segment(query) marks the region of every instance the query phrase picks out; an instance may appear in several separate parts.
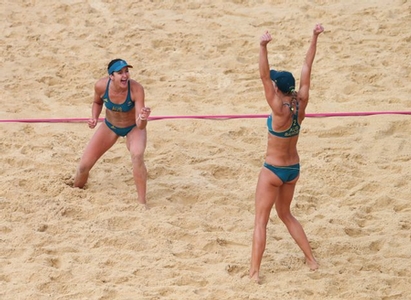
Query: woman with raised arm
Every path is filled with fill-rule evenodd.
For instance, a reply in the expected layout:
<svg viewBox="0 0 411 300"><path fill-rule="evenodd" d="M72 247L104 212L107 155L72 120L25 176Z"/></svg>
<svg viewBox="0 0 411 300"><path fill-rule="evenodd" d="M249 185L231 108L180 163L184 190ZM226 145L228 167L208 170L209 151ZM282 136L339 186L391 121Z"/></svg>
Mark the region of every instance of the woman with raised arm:
<svg viewBox="0 0 411 300"><path fill-rule="evenodd" d="M285 225L294 240L304 253L306 263L311 270L318 269L318 263L314 257L306 235L301 225L291 213L290 208L291 203L300 171L299 156L297 150L297 143L301 124L305 117L305 111L308 103L311 71L316 51L318 37L324 30L321 24L317 24L314 28L311 42L302 67L299 90L295 91L295 80L291 72L270 70L268 59L267 45L272 39L269 32L263 34L260 41L259 62L259 70L267 102L271 109L271 113L267 120L268 136L268 141L265 161L259 176L255 196L255 219L251 257L250 278L259 283L260 278L260 268L263 255L266 245L266 230L272 208L274 205L278 216Z"/></svg>

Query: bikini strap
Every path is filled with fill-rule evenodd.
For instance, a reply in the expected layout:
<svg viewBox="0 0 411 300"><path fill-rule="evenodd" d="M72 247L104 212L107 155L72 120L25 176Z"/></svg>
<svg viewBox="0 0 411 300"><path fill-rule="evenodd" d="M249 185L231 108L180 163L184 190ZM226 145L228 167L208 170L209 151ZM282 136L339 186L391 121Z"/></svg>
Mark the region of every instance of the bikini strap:
<svg viewBox="0 0 411 300"><path fill-rule="evenodd" d="M126 101L132 101L131 96L131 88L130 79L128 82L128 90L127 97Z"/></svg>
<svg viewBox="0 0 411 300"><path fill-rule="evenodd" d="M108 99L109 101L109 87L111 80L110 78L109 78L106 88L105 92L102 98L103 99Z"/></svg>

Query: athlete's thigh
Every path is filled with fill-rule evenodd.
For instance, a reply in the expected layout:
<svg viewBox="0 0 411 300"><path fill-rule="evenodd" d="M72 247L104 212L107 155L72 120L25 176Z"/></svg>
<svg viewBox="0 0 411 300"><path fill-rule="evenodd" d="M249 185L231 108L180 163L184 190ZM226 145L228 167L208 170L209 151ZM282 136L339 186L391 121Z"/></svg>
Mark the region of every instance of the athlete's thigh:
<svg viewBox="0 0 411 300"><path fill-rule="evenodd" d="M255 203L256 215L261 217L264 221L268 221L269 216L272 208L278 197L279 187L273 184L273 174L267 169L263 167L260 172L259 176L256 190Z"/></svg>
<svg viewBox="0 0 411 300"><path fill-rule="evenodd" d="M298 178L297 178L291 182L285 183L281 186L279 190L278 199L276 202L276 209L278 213L282 213L281 212L285 213L290 211L290 208L291 204L294 194L295 188Z"/></svg>
<svg viewBox="0 0 411 300"><path fill-rule="evenodd" d="M113 132L109 129L105 123L102 123L97 129L86 148L83 157L87 159L88 158L91 160L96 160L102 156L106 151L112 147L119 137Z"/></svg>
<svg viewBox="0 0 411 300"><path fill-rule="evenodd" d="M130 152L131 153L135 155L143 155L146 147L147 139L147 133L146 129L141 130L136 127L135 127L127 134L126 138L127 142L127 147Z"/></svg>

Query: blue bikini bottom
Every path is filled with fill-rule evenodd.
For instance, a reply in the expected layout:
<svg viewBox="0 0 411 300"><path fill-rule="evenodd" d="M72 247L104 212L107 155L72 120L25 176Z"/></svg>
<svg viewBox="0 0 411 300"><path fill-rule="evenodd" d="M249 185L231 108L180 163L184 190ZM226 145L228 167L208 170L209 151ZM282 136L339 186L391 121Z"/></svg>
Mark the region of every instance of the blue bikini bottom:
<svg viewBox="0 0 411 300"><path fill-rule="evenodd" d="M124 128L119 128L113 125L105 119L105 123L110 130L111 130L118 135L123 137L127 135L136 125L135 123L134 125Z"/></svg>
<svg viewBox="0 0 411 300"><path fill-rule="evenodd" d="M300 165L299 163L294 165L288 166L273 166L264 162L264 167L268 169L272 172L283 181L283 183L292 181L293 180L299 176L300 170Z"/></svg>

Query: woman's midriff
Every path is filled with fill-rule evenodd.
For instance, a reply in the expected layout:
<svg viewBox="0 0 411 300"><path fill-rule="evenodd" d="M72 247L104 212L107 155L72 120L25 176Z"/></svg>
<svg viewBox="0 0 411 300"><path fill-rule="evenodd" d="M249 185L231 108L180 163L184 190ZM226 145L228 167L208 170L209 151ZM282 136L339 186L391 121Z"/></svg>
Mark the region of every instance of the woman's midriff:
<svg viewBox="0 0 411 300"><path fill-rule="evenodd" d="M135 109L134 107L131 111L125 112L114 112L106 109L106 118L110 123L119 128L125 128L133 125L136 124L135 117Z"/></svg>
<svg viewBox="0 0 411 300"><path fill-rule="evenodd" d="M286 166L293 165L299 163L299 157L296 146L298 138L298 136L290 138L281 138L269 136L268 141L265 162L275 166Z"/></svg>

